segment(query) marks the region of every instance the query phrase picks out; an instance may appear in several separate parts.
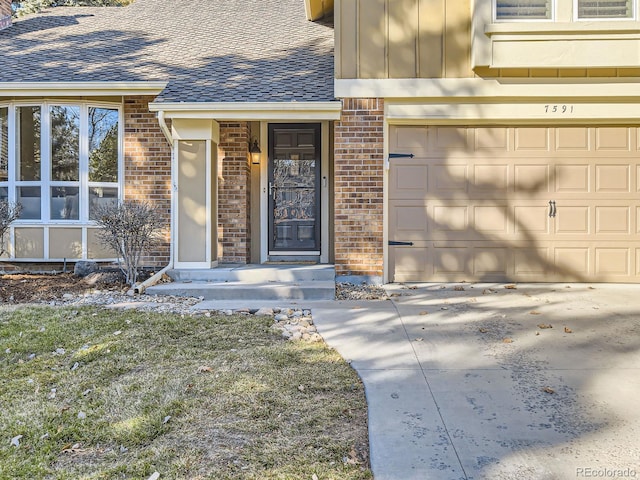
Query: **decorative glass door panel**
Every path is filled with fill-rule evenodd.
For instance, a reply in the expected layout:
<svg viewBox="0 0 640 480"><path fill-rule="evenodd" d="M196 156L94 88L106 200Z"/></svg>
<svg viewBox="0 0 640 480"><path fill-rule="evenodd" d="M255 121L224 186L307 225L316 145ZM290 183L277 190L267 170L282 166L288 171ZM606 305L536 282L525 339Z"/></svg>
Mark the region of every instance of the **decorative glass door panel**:
<svg viewBox="0 0 640 480"><path fill-rule="evenodd" d="M320 211L319 181L320 177L320 126L316 124L271 124L269 128L269 214L270 218L269 233L269 252L315 252L320 250L320 237L319 233Z"/></svg>

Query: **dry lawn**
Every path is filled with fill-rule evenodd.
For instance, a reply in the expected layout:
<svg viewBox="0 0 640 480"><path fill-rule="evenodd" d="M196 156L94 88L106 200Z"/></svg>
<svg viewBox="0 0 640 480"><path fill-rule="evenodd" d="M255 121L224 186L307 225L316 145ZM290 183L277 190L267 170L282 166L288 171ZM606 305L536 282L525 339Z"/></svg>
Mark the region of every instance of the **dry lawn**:
<svg viewBox="0 0 640 480"><path fill-rule="evenodd" d="M157 471L162 479L369 479L365 396L360 379L338 354L325 345L287 342L271 329L271 318L162 315L130 311L36 307L3 307L0 316L0 478L103 479L147 479Z"/></svg>

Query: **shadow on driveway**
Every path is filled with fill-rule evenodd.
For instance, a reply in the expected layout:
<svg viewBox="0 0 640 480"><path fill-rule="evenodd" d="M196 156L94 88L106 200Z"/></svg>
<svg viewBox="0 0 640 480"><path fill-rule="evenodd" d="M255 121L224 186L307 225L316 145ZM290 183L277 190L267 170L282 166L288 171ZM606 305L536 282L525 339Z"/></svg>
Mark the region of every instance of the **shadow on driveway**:
<svg viewBox="0 0 640 480"><path fill-rule="evenodd" d="M313 309L314 320L325 340L351 362L365 383L368 403L372 467L376 480L425 479L515 479L640 478L640 287L632 285L543 284L514 286L481 284L414 284L386 286L392 301L334 302Z"/></svg>

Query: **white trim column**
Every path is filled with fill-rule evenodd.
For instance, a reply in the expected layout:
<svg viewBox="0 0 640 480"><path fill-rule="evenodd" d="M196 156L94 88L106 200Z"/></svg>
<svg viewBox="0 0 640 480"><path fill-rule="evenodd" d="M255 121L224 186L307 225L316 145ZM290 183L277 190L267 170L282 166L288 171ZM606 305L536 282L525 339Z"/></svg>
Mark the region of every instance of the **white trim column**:
<svg viewBox="0 0 640 480"><path fill-rule="evenodd" d="M217 265L217 146L220 141L219 123L210 119L191 120L185 119L174 119L172 123L172 136L174 140L174 152L172 164L172 177L174 185L174 204L172 210L172 225L174 248L174 268L208 269Z"/></svg>

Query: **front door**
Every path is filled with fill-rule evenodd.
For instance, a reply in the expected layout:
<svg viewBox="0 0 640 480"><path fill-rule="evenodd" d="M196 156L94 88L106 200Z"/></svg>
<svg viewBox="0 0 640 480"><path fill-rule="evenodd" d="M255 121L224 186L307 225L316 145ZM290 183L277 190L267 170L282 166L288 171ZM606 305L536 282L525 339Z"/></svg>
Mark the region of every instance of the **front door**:
<svg viewBox="0 0 640 480"><path fill-rule="evenodd" d="M290 256L303 255L320 255L320 190L319 186L320 176L320 124L270 124L269 129L269 254Z"/></svg>

